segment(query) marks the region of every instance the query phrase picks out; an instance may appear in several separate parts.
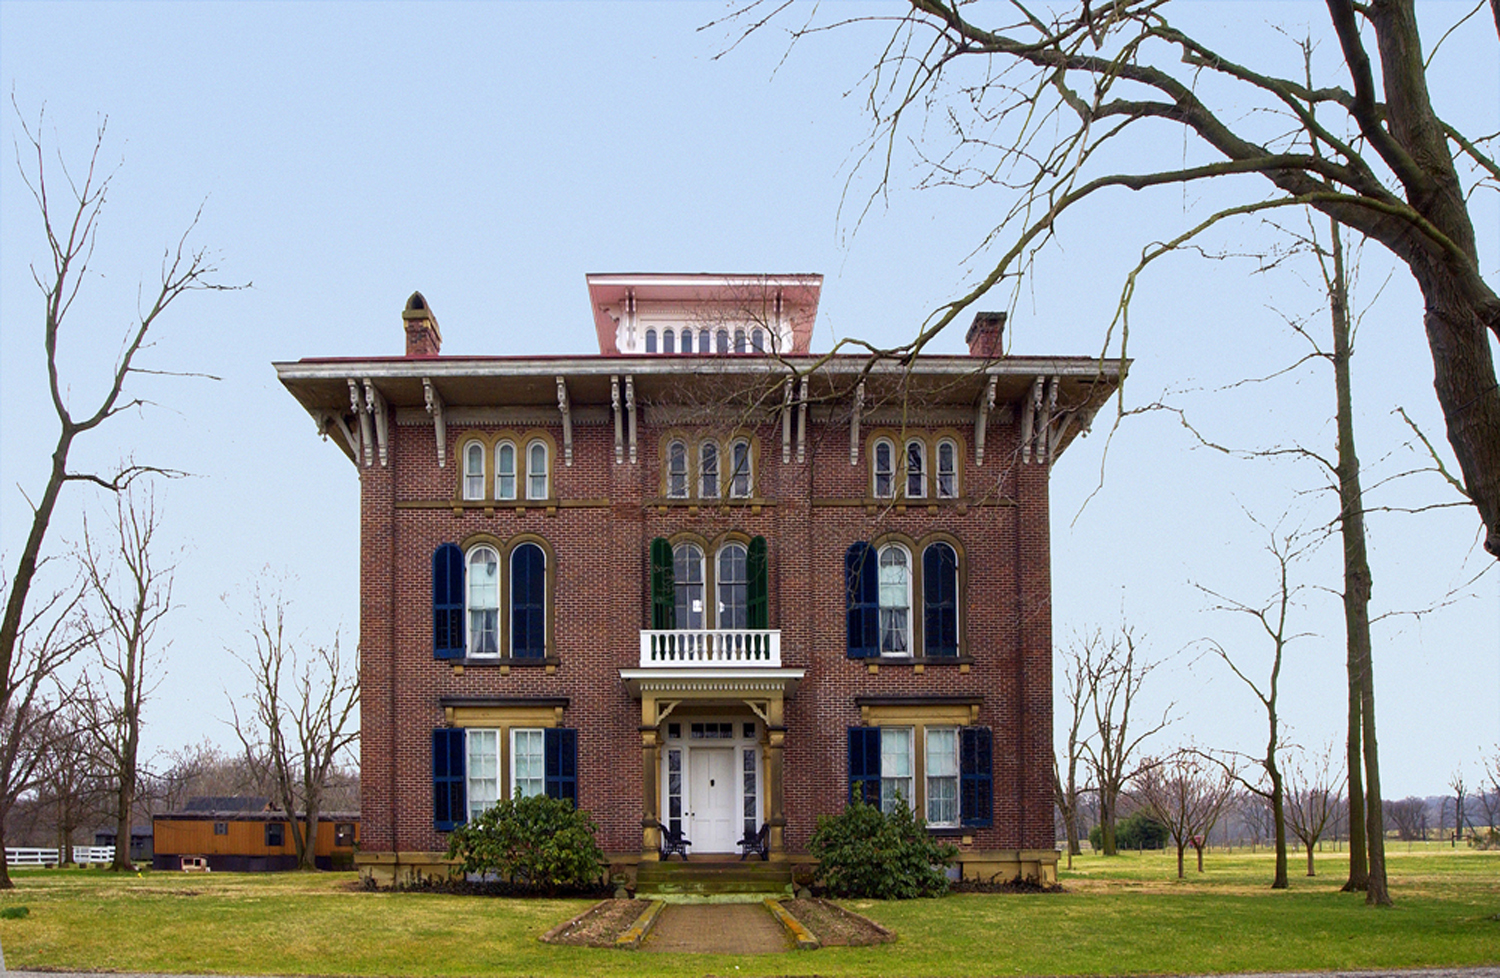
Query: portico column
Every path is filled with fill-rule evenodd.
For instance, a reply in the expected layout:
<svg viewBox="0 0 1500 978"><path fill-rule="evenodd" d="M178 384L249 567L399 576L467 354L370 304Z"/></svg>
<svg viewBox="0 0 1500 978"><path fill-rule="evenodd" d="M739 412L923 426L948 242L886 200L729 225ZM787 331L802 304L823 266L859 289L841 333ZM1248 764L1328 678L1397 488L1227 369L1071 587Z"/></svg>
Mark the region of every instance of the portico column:
<svg viewBox="0 0 1500 978"><path fill-rule="evenodd" d="M785 733L783 699L778 695L768 702L767 790L770 804L769 833L768 844L772 853L784 853L784 830L785 822L783 798L783 761Z"/></svg>
<svg viewBox="0 0 1500 978"><path fill-rule="evenodd" d="M643 815L642 819L643 837L642 859L647 861L658 860L660 851L658 782L659 762L658 730L655 722L657 709L655 699L650 696L643 696L641 701L642 707L642 720L640 726L643 776L642 791Z"/></svg>

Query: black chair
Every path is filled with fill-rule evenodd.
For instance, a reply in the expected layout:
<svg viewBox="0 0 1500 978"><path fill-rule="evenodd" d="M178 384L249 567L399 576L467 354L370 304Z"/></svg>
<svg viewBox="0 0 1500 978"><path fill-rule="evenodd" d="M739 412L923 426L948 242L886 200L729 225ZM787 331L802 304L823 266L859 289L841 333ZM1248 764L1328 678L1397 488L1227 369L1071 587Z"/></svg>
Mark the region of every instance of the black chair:
<svg viewBox="0 0 1500 978"><path fill-rule="evenodd" d="M752 833L748 833L740 840L738 844L742 850L741 862L752 853L758 854L762 861L767 861L769 857L768 840L769 823L761 825L758 831Z"/></svg>
<svg viewBox="0 0 1500 978"><path fill-rule="evenodd" d="M674 829L664 824L661 828L662 840L662 857L663 861L669 860L670 856L675 852L681 856L683 861L687 861L687 848L691 845L690 841L683 836L680 829Z"/></svg>

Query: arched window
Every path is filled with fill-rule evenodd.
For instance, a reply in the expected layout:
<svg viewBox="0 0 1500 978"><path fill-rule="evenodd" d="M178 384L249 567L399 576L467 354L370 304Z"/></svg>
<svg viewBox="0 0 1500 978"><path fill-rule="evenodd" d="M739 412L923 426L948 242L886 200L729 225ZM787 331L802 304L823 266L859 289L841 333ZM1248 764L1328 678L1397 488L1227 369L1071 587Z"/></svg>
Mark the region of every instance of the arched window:
<svg viewBox="0 0 1500 978"><path fill-rule="evenodd" d="M746 337L744 328L737 328L734 332L734 352L741 354L747 352Z"/></svg>
<svg viewBox="0 0 1500 978"><path fill-rule="evenodd" d="M880 548L878 556L880 637L880 651L882 655L909 655L911 649L910 634L911 582L909 555L904 547L891 544Z"/></svg>
<svg viewBox="0 0 1500 978"><path fill-rule="evenodd" d="M958 563L955 549L944 541L928 545L923 552L923 585L924 655L928 657L956 657L959 653L958 618Z"/></svg>
<svg viewBox="0 0 1500 978"><path fill-rule="evenodd" d="M753 351L757 353L764 353L764 332L761 328L756 328L752 331L751 338L751 343Z"/></svg>
<svg viewBox="0 0 1500 978"><path fill-rule="evenodd" d="M922 498L926 496L926 447L924 442L919 439L910 439L905 445L905 495L909 498Z"/></svg>
<svg viewBox="0 0 1500 978"><path fill-rule="evenodd" d="M675 353L675 335L673 331L669 329L664 331L663 336L663 353L667 354L671 354Z"/></svg>
<svg viewBox="0 0 1500 978"><path fill-rule="evenodd" d="M727 354L729 350L730 337L728 331L724 329L718 329L716 336L716 340L717 352L721 354Z"/></svg>
<svg viewBox="0 0 1500 978"><path fill-rule="evenodd" d="M514 444L508 441L502 441L496 447L496 466L495 499L500 500L514 500L517 494L516 449Z"/></svg>
<svg viewBox="0 0 1500 978"><path fill-rule="evenodd" d="M699 331L699 337L698 352L704 354L712 352L712 340L710 331L705 328Z"/></svg>
<svg viewBox="0 0 1500 978"><path fill-rule="evenodd" d="M686 444L681 440L675 439L669 443L667 453L667 494L669 498L686 498L688 494L688 465Z"/></svg>
<svg viewBox="0 0 1500 978"><path fill-rule="evenodd" d="M465 446L464 453L463 499L468 500L479 500L484 498L484 457L485 453L484 446L476 441L471 441Z"/></svg>
<svg viewBox="0 0 1500 978"><path fill-rule="evenodd" d="M938 498L953 498L957 496L957 446L952 440L945 439L939 442L937 448L937 465L936 469L937 493Z"/></svg>
<svg viewBox="0 0 1500 978"><path fill-rule="evenodd" d="M730 496L734 498L750 498L753 490L752 455L750 442L746 439L736 439L731 445L731 457Z"/></svg>
<svg viewBox="0 0 1500 978"><path fill-rule="evenodd" d="M700 478L699 497L709 499L718 498L720 494L719 465L719 454L717 442L706 441L699 445Z"/></svg>
<svg viewBox="0 0 1500 978"><path fill-rule="evenodd" d="M653 354L657 352L657 333L655 329L647 329L645 333L645 352L649 354Z"/></svg>
<svg viewBox="0 0 1500 978"><path fill-rule="evenodd" d="M748 593L747 548L741 544L731 542L720 549L717 562L717 629L744 629L748 627Z"/></svg>
<svg viewBox="0 0 1500 978"><path fill-rule="evenodd" d="M488 545L472 548L467 557L467 608L468 612L467 651L470 656L498 656L499 570L498 553Z"/></svg>
<svg viewBox="0 0 1500 978"><path fill-rule="evenodd" d="M527 449L527 499L548 499L549 495L548 449L545 443L539 440L530 442Z"/></svg>
<svg viewBox="0 0 1500 978"><path fill-rule="evenodd" d="M702 549L692 543L680 543L672 549L675 616L675 626L679 629L702 629L706 628L704 594L704 555Z"/></svg>
<svg viewBox="0 0 1500 978"><path fill-rule="evenodd" d="M510 606L511 656L515 658L541 658L546 656L546 554L539 545L527 542L515 547L511 554L510 577Z"/></svg>
<svg viewBox="0 0 1500 978"><path fill-rule="evenodd" d="M872 455L873 475L873 495L878 498L891 498L894 494L894 446L888 439L880 439L875 442Z"/></svg>

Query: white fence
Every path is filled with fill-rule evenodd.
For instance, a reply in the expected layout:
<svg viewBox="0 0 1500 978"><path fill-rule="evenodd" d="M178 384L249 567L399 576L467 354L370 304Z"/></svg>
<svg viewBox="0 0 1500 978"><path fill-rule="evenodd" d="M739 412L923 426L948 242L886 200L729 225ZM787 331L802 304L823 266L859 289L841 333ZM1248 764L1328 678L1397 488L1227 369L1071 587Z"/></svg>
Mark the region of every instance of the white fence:
<svg viewBox="0 0 1500 978"><path fill-rule="evenodd" d="M57 848L16 848L6 847L5 852L6 863L11 866L44 866L57 864L59 851ZM114 858L115 846L83 846L72 846L72 857L75 863L111 863Z"/></svg>

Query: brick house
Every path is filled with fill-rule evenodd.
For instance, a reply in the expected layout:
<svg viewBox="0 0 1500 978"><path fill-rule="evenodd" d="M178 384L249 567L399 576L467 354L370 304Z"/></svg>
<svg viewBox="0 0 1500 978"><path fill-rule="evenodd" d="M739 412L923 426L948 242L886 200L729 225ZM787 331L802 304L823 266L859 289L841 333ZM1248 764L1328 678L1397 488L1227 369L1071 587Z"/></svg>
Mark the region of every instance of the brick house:
<svg viewBox="0 0 1500 978"><path fill-rule="evenodd" d="M966 877L1056 877L1051 788L1052 691L1048 492L1050 466L1119 384L1122 366L1084 357L1010 357L1001 352L1002 313L975 316L967 355L919 355L909 364L809 352L822 281L819 275L756 276L627 274L586 276L599 356L441 356L438 322L419 292L405 306L405 356L310 359L275 364L281 381L354 464L361 481L361 868L382 881L441 870L448 830L513 790L568 796L598 822L601 845L618 865L657 859L665 828L688 837L692 854L733 853L763 826L773 860L804 858L817 815L839 811L854 793L885 806L901 798L959 848Z"/></svg>

